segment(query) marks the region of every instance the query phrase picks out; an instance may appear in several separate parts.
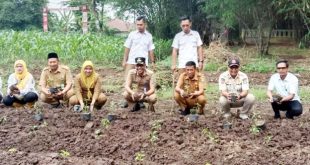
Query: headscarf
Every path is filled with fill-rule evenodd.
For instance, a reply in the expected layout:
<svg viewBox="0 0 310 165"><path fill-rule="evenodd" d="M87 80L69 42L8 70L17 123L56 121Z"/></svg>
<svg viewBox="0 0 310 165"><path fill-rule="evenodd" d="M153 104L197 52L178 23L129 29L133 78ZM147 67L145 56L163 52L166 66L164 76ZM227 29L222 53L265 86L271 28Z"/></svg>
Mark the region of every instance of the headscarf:
<svg viewBox="0 0 310 165"><path fill-rule="evenodd" d="M80 74L81 74L81 81L83 85L87 88L87 97L89 100L92 96L92 92L91 94L90 88L94 88L95 84L95 80L97 79L98 75L95 71L93 63L90 61L85 61L82 66ZM86 76L84 70L87 66L91 66L93 70L94 71L90 74L92 75Z"/></svg>
<svg viewBox="0 0 310 165"><path fill-rule="evenodd" d="M18 60L14 62L16 63L14 65L15 73L15 77L17 78L18 82L16 85L20 90L25 88L27 82L30 74L28 71L26 64L23 60ZM16 67L19 63L20 64L23 66L23 71L20 73L19 74L16 68Z"/></svg>

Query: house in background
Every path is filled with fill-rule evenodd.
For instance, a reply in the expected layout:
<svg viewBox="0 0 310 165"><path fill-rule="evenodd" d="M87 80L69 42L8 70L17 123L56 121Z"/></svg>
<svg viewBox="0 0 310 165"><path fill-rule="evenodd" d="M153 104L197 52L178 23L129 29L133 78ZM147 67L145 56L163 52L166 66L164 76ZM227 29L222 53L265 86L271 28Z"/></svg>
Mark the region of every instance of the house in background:
<svg viewBox="0 0 310 165"><path fill-rule="evenodd" d="M107 27L113 30L116 30L114 31L118 34L120 34L123 35L121 34L127 35L129 32L134 30L135 29L135 25L134 23L130 23L119 19L117 18L113 19L112 19L108 21L107 22Z"/></svg>

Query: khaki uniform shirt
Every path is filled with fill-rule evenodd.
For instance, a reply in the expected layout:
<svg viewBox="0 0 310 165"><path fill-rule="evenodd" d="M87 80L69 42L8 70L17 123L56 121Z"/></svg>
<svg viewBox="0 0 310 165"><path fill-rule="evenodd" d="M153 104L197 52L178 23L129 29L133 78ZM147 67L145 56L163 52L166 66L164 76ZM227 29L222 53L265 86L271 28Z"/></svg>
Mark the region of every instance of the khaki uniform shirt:
<svg viewBox="0 0 310 165"><path fill-rule="evenodd" d="M236 77L234 78L233 79L227 70L226 72L222 73L219 78L219 90L222 91L226 91L229 93L235 93L240 94L242 91L249 90L249 81L247 75L244 73L239 71Z"/></svg>
<svg viewBox="0 0 310 165"><path fill-rule="evenodd" d="M75 89L75 93L79 101L80 100L86 100L88 99L87 96L88 91L86 86L82 83L81 76L79 73L75 78L75 83L74 81ZM92 98L90 99L93 99L97 100L98 97L101 92L101 81L100 76L98 76L94 83L94 87L92 88L90 88L91 94L92 92ZM90 101L92 100L88 100Z"/></svg>
<svg viewBox="0 0 310 165"><path fill-rule="evenodd" d="M136 69L131 69L128 74L125 86L130 86L131 89L136 92L144 92L144 93L150 90L151 84L154 88L156 83L156 82L154 73L151 71L147 69L146 70L144 73L144 75L142 77L138 75L137 74Z"/></svg>
<svg viewBox="0 0 310 165"><path fill-rule="evenodd" d="M42 87L48 88L53 87L59 87L63 88L69 83L73 84L72 83L72 75L70 70L67 66L59 65L58 69L54 72L53 72L47 67L44 68L41 74L39 85Z"/></svg>
<svg viewBox="0 0 310 165"><path fill-rule="evenodd" d="M196 72L194 77L191 80L185 72L180 75L177 86L178 86L186 92L186 93L191 94L189 93L194 93L195 91L199 91L199 89L204 89L204 88L206 84L204 75L202 73Z"/></svg>

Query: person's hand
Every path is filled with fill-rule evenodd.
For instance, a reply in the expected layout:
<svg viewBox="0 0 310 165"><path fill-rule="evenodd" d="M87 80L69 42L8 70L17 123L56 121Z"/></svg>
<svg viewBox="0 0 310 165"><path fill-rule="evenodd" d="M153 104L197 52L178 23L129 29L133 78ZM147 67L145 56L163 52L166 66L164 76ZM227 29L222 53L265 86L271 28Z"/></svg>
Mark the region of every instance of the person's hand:
<svg viewBox="0 0 310 165"><path fill-rule="evenodd" d="M171 67L172 72L174 73L176 71L176 67L177 66L173 65Z"/></svg>
<svg viewBox="0 0 310 165"><path fill-rule="evenodd" d="M156 66L154 62L153 61L152 66L153 72L156 72Z"/></svg>
<svg viewBox="0 0 310 165"><path fill-rule="evenodd" d="M85 105L82 101L82 103L80 103L80 111L83 111Z"/></svg>
<svg viewBox="0 0 310 165"><path fill-rule="evenodd" d="M63 91L60 91L56 93L57 96L61 96L65 94L64 93Z"/></svg>
<svg viewBox="0 0 310 165"><path fill-rule="evenodd" d="M199 62L199 71L202 71L203 67L203 62Z"/></svg>
<svg viewBox="0 0 310 165"><path fill-rule="evenodd" d="M122 66L125 70L126 65L126 61L123 61L122 64Z"/></svg>
<svg viewBox="0 0 310 165"><path fill-rule="evenodd" d="M93 112L94 107L94 103L91 103L90 106L89 110L91 111L89 112Z"/></svg>
<svg viewBox="0 0 310 165"><path fill-rule="evenodd" d="M268 101L271 103L274 102L273 97L269 97Z"/></svg>
<svg viewBox="0 0 310 165"><path fill-rule="evenodd" d="M189 95L190 98L193 98L199 95L200 95L199 92L200 91L196 91L190 94Z"/></svg>
<svg viewBox="0 0 310 165"><path fill-rule="evenodd" d="M143 93L142 95L141 93L141 98L140 96L139 101L145 100L144 99L146 96L147 95Z"/></svg>

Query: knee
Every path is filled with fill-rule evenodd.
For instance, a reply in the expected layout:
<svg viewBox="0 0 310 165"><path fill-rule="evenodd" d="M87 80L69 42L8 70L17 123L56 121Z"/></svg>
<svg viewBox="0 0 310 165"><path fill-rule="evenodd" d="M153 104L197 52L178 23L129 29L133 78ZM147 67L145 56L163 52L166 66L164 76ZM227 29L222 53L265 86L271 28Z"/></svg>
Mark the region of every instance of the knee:
<svg viewBox="0 0 310 165"><path fill-rule="evenodd" d="M181 98L181 95L177 92L174 93L174 98L176 101L181 100L182 96Z"/></svg>
<svg viewBox="0 0 310 165"><path fill-rule="evenodd" d="M292 109L292 110L296 116L297 116L301 115L303 111L302 106L299 102L299 105L298 106L294 106Z"/></svg>
<svg viewBox="0 0 310 165"><path fill-rule="evenodd" d="M24 101L27 102L33 102L38 100L38 95L37 94L33 92L30 92L26 94L24 98Z"/></svg>
<svg viewBox="0 0 310 165"><path fill-rule="evenodd" d="M251 104L254 104L255 100L255 96L252 94L248 94L245 98L245 102L247 102Z"/></svg>
<svg viewBox="0 0 310 165"><path fill-rule="evenodd" d="M148 102L152 104L154 104L158 101L157 100L156 94L153 94L149 96L149 101Z"/></svg>
<svg viewBox="0 0 310 165"><path fill-rule="evenodd" d="M3 98L3 104L7 106L12 106L13 104L13 100L14 99L10 98L10 96L7 96Z"/></svg>
<svg viewBox="0 0 310 165"><path fill-rule="evenodd" d="M201 105L205 105L207 101L204 95L200 95L198 98L198 104Z"/></svg>
<svg viewBox="0 0 310 165"><path fill-rule="evenodd" d="M222 107L228 105L230 103L226 97L222 96L220 96L219 101L219 103Z"/></svg>
<svg viewBox="0 0 310 165"><path fill-rule="evenodd" d="M79 102L76 96L77 95L74 95L70 97L69 100L69 105L75 105L79 104Z"/></svg>
<svg viewBox="0 0 310 165"><path fill-rule="evenodd" d="M107 98L103 93L101 94L100 94L97 100L98 102L98 104L103 105L106 103L107 99Z"/></svg>
<svg viewBox="0 0 310 165"><path fill-rule="evenodd" d="M122 94L124 98L125 99L130 102L132 102L133 101L130 95L126 90L125 92L122 93L124 94Z"/></svg>

